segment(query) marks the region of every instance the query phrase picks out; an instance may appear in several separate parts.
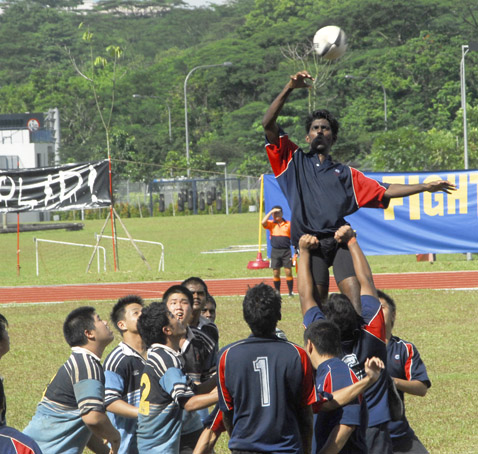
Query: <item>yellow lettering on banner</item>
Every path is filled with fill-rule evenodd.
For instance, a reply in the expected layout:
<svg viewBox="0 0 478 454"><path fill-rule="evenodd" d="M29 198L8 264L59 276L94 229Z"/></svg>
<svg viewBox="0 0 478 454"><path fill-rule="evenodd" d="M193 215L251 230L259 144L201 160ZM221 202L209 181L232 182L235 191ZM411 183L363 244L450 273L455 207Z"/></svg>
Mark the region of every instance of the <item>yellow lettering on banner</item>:
<svg viewBox="0 0 478 454"><path fill-rule="evenodd" d="M456 191L451 191L447 198L447 210L448 214L456 214L456 203L458 200L459 206L459 214L467 214L468 197L468 193L467 174L459 174L459 182ZM448 175L447 180L454 184L456 175Z"/></svg>
<svg viewBox="0 0 478 454"><path fill-rule="evenodd" d="M423 210L426 215L433 216L444 216L444 192L434 192L436 193L425 192L423 195L423 204L424 202ZM439 176L433 175L429 175L424 181L424 183L435 181L441 179Z"/></svg>
<svg viewBox="0 0 478 454"><path fill-rule="evenodd" d="M409 216L410 220L418 220L421 218L420 199L420 194L414 194L409 197ZM408 184L419 184L419 179L418 175L413 175L409 177Z"/></svg>
<svg viewBox="0 0 478 454"><path fill-rule="evenodd" d="M403 198L394 198L390 200L388 208L384 210L384 220L395 220L395 216L394 207L403 205ZM383 178L383 183L396 184L405 184L405 176L389 176Z"/></svg>
<svg viewBox="0 0 478 454"><path fill-rule="evenodd" d="M478 173L476 172L474 172L469 174L469 183L477 185L477 207L478 205ZM478 216L478 213L477 214Z"/></svg>

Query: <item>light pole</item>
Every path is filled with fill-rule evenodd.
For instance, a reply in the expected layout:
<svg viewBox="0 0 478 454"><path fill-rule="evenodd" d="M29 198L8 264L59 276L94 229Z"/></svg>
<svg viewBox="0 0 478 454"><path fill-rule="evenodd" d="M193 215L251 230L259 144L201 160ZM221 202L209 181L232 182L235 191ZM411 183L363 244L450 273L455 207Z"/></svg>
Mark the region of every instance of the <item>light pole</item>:
<svg viewBox="0 0 478 454"><path fill-rule="evenodd" d="M185 129L186 149L187 171L187 177L190 178L190 165L189 146L189 142L188 119L187 94L187 83L189 78L193 72L199 69L202 69L223 66L232 66L232 62L225 62L220 64L204 65L197 66L190 70L185 79L184 84L184 95L185 117Z"/></svg>
<svg viewBox="0 0 478 454"><path fill-rule="evenodd" d="M169 104L166 104L166 106L168 111L168 115L169 135L169 140L172 141L172 135L171 116L171 112ZM138 94L133 94L132 97L136 99L143 98L143 99L147 98L156 99L161 99L161 97L157 96L142 95Z"/></svg>
<svg viewBox="0 0 478 454"><path fill-rule="evenodd" d="M216 162L216 165L219 166L224 166L224 171L225 191L225 197L226 215L230 214L229 213L228 202L228 194L227 175L227 167L226 162Z"/></svg>
<svg viewBox="0 0 478 454"><path fill-rule="evenodd" d="M346 74L345 77L347 79L368 79L373 81L381 85L383 93L384 105L384 129L386 132L388 127L387 110L387 96L385 88L382 82L377 79L372 77L368 77L356 76L350 74Z"/></svg>

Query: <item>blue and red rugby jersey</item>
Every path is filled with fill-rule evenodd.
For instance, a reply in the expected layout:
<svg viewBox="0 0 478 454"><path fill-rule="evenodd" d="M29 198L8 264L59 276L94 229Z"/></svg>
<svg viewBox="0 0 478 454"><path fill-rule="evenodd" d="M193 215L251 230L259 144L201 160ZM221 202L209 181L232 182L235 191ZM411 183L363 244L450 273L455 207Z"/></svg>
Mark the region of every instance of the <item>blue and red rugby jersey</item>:
<svg viewBox="0 0 478 454"><path fill-rule="evenodd" d="M219 354L217 375L220 411L232 414L233 427L228 449L247 451L299 454L303 452L297 415L301 407L328 400L323 396L317 394L314 382L312 365L304 349L288 341L275 337L260 337L250 336L249 338L236 342L222 349Z"/></svg>
<svg viewBox="0 0 478 454"><path fill-rule="evenodd" d="M344 355L342 359L353 371L359 380L365 377L364 364L367 358L375 356L379 358L386 364L387 356L385 337L385 323L380 301L376 298L370 295L361 295L363 325L358 338L351 341L342 341L342 347ZM386 371L382 371L378 380L363 393L366 400L369 413L369 421L368 426L371 427L390 421L390 415L388 405L388 395L387 376ZM303 322L306 327L316 320L327 319L319 307L313 307L306 312Z"/></svg>
<svg viewBox="0 0 478 454"><path fill-rule="evenodd" d="M432 385L427 373L426 367L422 360L418 351L414 345L395 336L392 336L387 345L387 370L391 377L407 380L417 380L423 382L428 388ZM390 421L388 425L391 438L396 438L404 436L413 436L414 432L409 424L404 411L401 421ZM404 403L404 392L397 390Z"/></svg>
<svg viewBox="0 0 478 454"><path fill-rule="evenodd" d="M319 236L330 236L341 226L346 224L344 217L353 213L361 207L382 208L387 208L389 200L383 196L390 184L382 183L367 177L361 172L349 166L333 162L329 155L322 165L316 153L306 153L289 139L287 134L281 128L279 146L266 142L266 150L274 174L278 183L288 202L291 212L291 238L293 246L297 246L300 238L303 234L311 234Z"/></svg>
<svg viewBox="0 0 478 454"><path fill-rule="evenodd" d="M359 454L367 452L367 448L365 436L368 423L368 414L367 407L364 397L360 396L345 406L330 412L319 412L314 415L314 433L312 449L312 453L318 452L322 449L334 427L339 424L351 426L356 426L354 431L340 452L350 454ZM352 370L342 361L338 358L332 358L319 365L316 374L316 385L319 393L326 392L332 395L334 391L350 386L359 380Z"/></svg>

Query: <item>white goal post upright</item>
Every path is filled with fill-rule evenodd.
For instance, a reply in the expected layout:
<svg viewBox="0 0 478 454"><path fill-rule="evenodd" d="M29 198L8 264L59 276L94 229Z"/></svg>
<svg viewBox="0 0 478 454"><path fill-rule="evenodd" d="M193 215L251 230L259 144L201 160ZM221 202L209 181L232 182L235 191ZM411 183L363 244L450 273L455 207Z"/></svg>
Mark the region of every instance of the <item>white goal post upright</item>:
<svg viewBox="0 0 478 454"><path fill-rule="evenodd" d="M136 243L141 243L152 244L157 245L161 247L161 254L160 259L158 265L158 272L164 271L165 268L164 263L165 259L164 258L164 245L160 242L145 240L134 239L135 244ZM131 243L131 238L126 238L116 237L117 242L118 241L130 241ZM109 239L113 237L106 235L101 235L101 237ZM97 239L98 238L99 234L96 234Z"/></svg>
<svg viewBox="0 0 478 454"><path fill-rule="evenodd" d="M92 245L75 243L43 239L37 238L33 238L35 243L36 261L36 275L39 276L39 262L38 243L41 242L47 243L60 244L69 246L89 248L97 248L103 252L103 268L106 273L106 251L104 247L100 246L96 246ZM98 273L100 273L100 255L99 251L94 251L97 252L97 263ZM86 271L88 273L88 266Z"/></svg>

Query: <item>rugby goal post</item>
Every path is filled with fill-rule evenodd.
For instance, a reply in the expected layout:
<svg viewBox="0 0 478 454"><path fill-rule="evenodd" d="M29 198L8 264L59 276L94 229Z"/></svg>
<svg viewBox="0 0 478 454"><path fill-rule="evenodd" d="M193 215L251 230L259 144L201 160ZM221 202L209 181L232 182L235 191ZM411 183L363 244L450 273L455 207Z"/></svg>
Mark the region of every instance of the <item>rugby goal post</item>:
<svg viewBox="0 0 478 454"><path fill-rule="evenodd" d="M68 246L86 248L92 248L96 250L93 253L97 255L97 268L99 274L101 270L100 263L100 252L102 252L103 258L103 269L106 273L106 251L104 247L78 243L74 243L54 240L43 239L37 238L33 238L35 244L36 266L36 275L39 276L39 251L38 247L39 243L47 243ZM89 269L89 265L88 263L85 273L88 273Z"/></svg>

